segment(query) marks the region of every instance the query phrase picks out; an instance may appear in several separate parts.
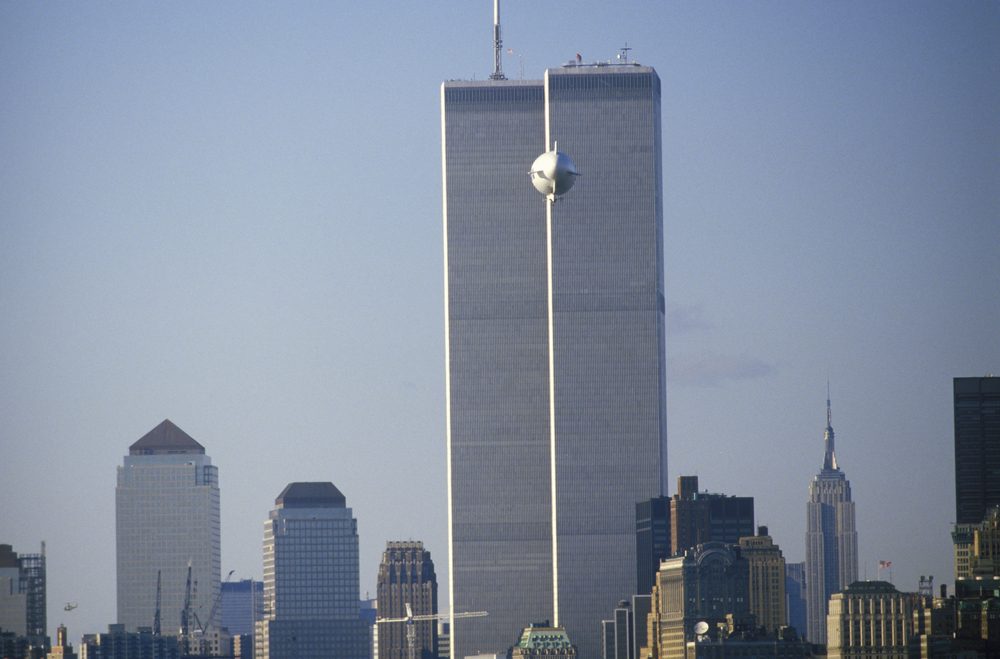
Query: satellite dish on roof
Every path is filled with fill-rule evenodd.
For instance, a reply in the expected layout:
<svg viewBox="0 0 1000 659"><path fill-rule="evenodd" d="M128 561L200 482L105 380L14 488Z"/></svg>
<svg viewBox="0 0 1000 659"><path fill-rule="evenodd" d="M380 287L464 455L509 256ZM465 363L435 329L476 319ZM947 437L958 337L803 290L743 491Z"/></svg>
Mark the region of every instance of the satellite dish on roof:
<svg viewBox="0 0 1000 659"><path fill-rule="evenodd" d="M694 630L695 634L699 635L703 635L707 633L709 629L708 623L704 621L700 621L695 625Z"/></svg>

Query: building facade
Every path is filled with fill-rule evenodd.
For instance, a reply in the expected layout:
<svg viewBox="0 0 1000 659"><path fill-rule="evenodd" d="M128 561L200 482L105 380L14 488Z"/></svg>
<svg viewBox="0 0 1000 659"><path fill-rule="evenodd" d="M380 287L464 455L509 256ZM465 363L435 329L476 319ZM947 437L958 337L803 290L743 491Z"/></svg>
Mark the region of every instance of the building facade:
<svg viewBox="0 0 1000 659"><path fill-rule="evenodd" d="M678 555L699 544L712 541L737 544L741 537L753 536L754 530L754 501L752 497L740 497L698 491L698 476L679 476L677 482L677 491L672 497L660 496L636 503L636 547L637 593L647 593L651 591L660 562L669 557Z"/></svg>
<svg viewBox="0 0 1000 659"><path fill-rule="evenodd" d="M434 564L429 553L420 541L389 541L382 556L377 581L377 609L379 618L395 619L404 618L411 612L415 615L437 616L437 584ZM410 659L407 637L407 623L378 623L378 659ZM419 659L437 659L437 619L413 622L415 635L414 658Z"/></svg>
<svg viewBox="0 0 1000 659"><path fill-rule="evenodd" d="M974 531L984 520L990 508L1000 505L1000 402L1000 378L989 376L953 378L956 522L952 534L954 549L955 579L967 579L971 574L970 561Z"/></svg>
<svg viewBox="0 0 1000 659"><path fill-rule="evenodd" d="M80 659L179 659L184 656L178 637L165 635L155 635L148 626L136 632L126 631L124 624L111 624L107 633L85 635L80 645Z"/></svg>
<svg viewBox="0 0 1000 659"><path fill-rule="evenodd" d="M369 626L361 619L359 593L359 546L356 522L343 494L330 482L296 482L288 485L277 498L265 527L263 548L264 560L264 619L257 623L256 659L325 659L332 656L342 659L369 659Z"/></svg>
<svg viewBox="0 0 1000 659"><path fill-rule="evenodd" d="M799 635L804 635L807 628L806 599L805 592L805 562L786 563L785 581L786 599L786 608L789 626L793 627Z"/></svg>
<svg viewBox="0 0 1000 659"><path fill-rule="evenodd" d="M227 629L232 636L253 635L256 623L263 618L264 605L263 592L263 582L251 580L223 583L221 587L221 609L220 614L221 626Z"/></svg>
<svg viewBox="0 0 1000 659"><path fill-rule="evenodd" d="M571 65L546 71L542 81L485 80L445 82L442 87L443 190L446 286L446 423L451 603L455 611L489 611L489 617L451 621L453 656L505 651L513 633L532 621L547 619L567 630L584 656L600 655L600 622L614 604L636 592L634 503L662 494L666 463L660 106L660 80L653 69L626 62L616 65ZM536 157L556 144L573 159L581 176L571 193L552 208L530 183L527 170Z"/></svg>
<svg viewBox="0 0 1000 659"><path fill-rule="evenodd" d="M129 447L129 452L117 473L116 510L117 613L119 623L129 632L153 626L156 609L158 573L161 585L161 629L163 634L177 634L180 629L190 564L192 583L198 583L191 602L191 611L205 622L219 594L221 563L220 538L220 495L217 470L201 445L169 420L165 420Z"/></svg>
<svg viewBox="0 0 1000 659"><path fill-rule="evenodd" d="M0 629L7 632L12 632L25 640L30 648L39 648L48 649L46 594L46 570L45 543L41 542L41 553L35 554L19 554L14 551L12 545L0 544Z"/></svg>
<svg viewBox="0 0 1000 659"><path fill-rule="evenodd" d="M785 582L786 572L786 564L780 548L768 534L768 528L763 526L758 529L758 535L740 538L739 543L742 555L747 560L749 573L749 608L756 621L756 626L764 628L768 634L777 635L781 628L788 625Z"/></svg>
<svg viewBox="0 0 1000 659"><path fill-rule="evenodd" d="M549 626L548 621L541 623L534 623L523 629L521 634L514 646L511 647L507 653L507 659L575 659L577 655L577 649L573 644L564 628Z"/></svg>
<svg viewBox="0 0 1000 659"><path fill-rule="evenodd" d="M810 484L807 517L805 580L807 607L807 621L806 638L812 643L826 643L826 620L828 603L832 594L843 590L857 579L858 565L855 519L855 505L851 498L850 483L839 466L835 453L835 438L829 396L827 402L827 425L824 438L825 450L823 467Z"/></svg>
<svg viewBox="0 0 1000 659"><path fill-rule="evenodd" d="M833 659L908 659L910 639L914 634L914 612L919 603L919 596L914 593L901 593L890 583L881 581L854 582L842 592L834 593L830 601L827 622L827 656Z"/></svg>
<svg viewBox="0 0 1000 659"><path fill-rule="evenodd" d="M700 636L717 639L728 629L749 624L752 619L749 608L749 567L738 546L717 542L708 542L686 551L681 555L662 561L653 595L654 600L647 627L647 637L643 652L658 659L685 659L687 644ZM702 631L696 627L700 622L706 624Z"/></svg>

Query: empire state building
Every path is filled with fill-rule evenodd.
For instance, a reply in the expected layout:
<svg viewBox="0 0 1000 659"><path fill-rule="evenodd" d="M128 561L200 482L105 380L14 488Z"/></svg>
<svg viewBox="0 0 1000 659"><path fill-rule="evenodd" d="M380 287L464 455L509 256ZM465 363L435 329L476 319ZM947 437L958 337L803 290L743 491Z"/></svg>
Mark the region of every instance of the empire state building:
<svg viewBox="0 0 1000 659"><path fill-rule="evenodd" d="M857 535L855 525L855 505L851 498L850 483L839 467L835 453L835 438L832 426L830 401L828 392L827 405L827 425L824 438L825 450L823 468L814 478L809 487L809 500L807 508L806 560L807 639L813 643L826 643L826 619L828 602L832 594L843 590L857 579L858 568L857 547Z"/></svg>

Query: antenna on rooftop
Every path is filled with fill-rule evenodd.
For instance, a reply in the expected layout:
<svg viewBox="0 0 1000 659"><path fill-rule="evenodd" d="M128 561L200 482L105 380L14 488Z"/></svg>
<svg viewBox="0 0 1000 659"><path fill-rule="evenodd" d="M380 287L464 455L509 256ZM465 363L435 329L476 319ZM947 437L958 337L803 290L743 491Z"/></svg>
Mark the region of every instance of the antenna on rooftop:
<svg viewBox="0 0 1000 659"><path fill-rule="evenodd" d="M625 63L629 62L629 52L633 49L628 46L627 42L625 42L625 45L619 49L619 53L617 57L620 62Z"/></svg>
<svg viewBox="0 0 1000 659"><path fill-rule="evenodd" d="M489 76L491 80L505 80L506 78L502 71L502 64L501 60L502 52L502 44L500 22L499 0L494 0L494 14L493 37L494 63L493 73Z"/></svg>

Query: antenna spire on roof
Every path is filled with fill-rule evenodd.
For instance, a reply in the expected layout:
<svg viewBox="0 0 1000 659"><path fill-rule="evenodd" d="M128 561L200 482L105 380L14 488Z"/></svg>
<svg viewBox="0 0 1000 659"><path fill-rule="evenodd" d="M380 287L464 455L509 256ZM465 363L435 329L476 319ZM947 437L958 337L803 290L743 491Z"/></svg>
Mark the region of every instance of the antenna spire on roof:
<svg viewBox="0 0 1000 659"><path fill-rule="evenodd" d="M493 37L494 63L493 73L489 77L493 80L505 80L506 78L502 71L502 64L501 60L502 50L502 44L500 22L499 0L494 0L494 14Z"/></svg>

